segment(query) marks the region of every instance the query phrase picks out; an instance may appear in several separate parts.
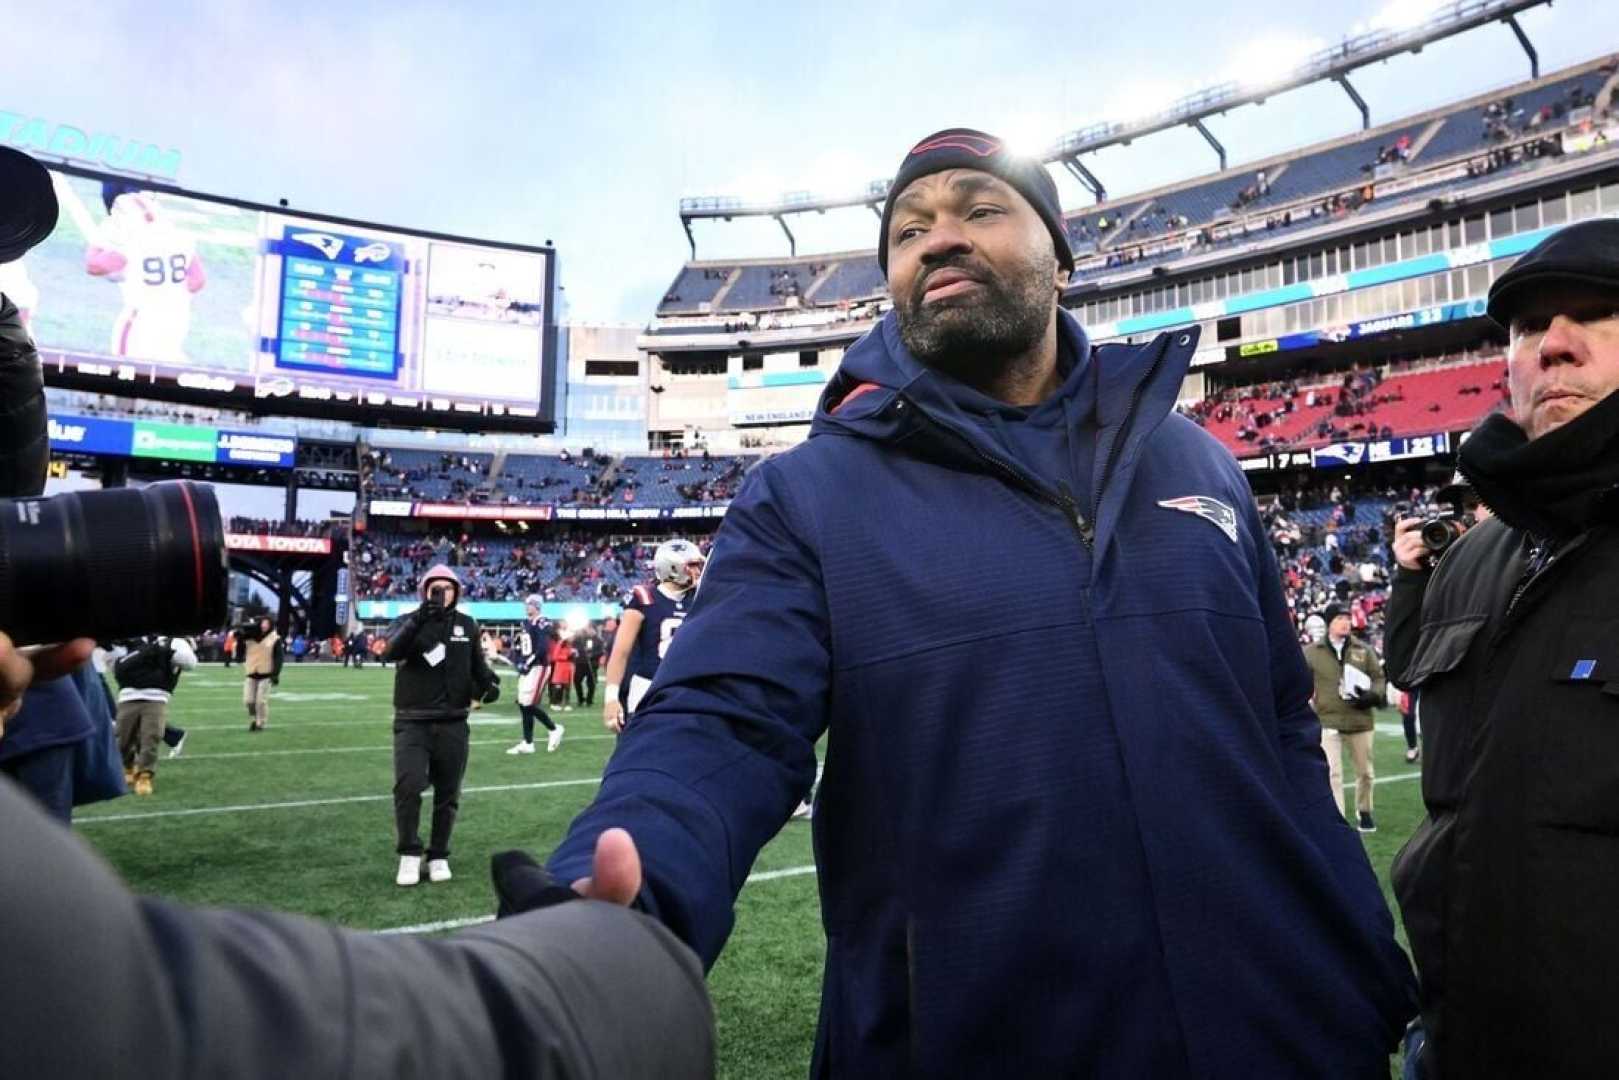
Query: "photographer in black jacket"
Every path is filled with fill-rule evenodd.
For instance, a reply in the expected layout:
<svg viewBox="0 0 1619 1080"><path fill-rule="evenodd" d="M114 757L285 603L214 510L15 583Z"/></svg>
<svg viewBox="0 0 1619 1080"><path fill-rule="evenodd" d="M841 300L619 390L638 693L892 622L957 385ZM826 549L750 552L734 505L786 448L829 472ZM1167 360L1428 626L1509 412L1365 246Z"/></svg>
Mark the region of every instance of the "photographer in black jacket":
<svg viewBox="0 0 1619 1080"><path fill-rule="evenodd" d="M386 632L387 646L382 659L396 663L394 706L395 813L400 860L396 883L407 887L419 883L423 849L418 829L422 794L430 782L435 793L430 842L426 852L430 881L449 881L451 874L447 859L468 753L468 714L474 701L488 705L498 698L499 682L487 665L480 644L480 629L474 618L455 609L461 586L452 569L441 565L429 570L421 582L422 605L391 623Z"/></svg>
<svg viewBox="0 0 1619 1080"><path fill-rule="evenodd" d="M1612 1077L1619 1059L1619 1028L1613 1024L1613 971L1619 964L1619 675L1619 393L1619 220L1598 220L1568 226L1540 243L1493 285L1487 313L1508 330L1510 410L1486 419L1460 448L1459 469L1495 517L1469 528L1428 571L1415 562L1409 539L1390 600L1387 660L1392 681L1419 693L1426 758L1421 788L1427 815L1394 863L1393 882L1419 972L1426 1045L1415 1050L1416 1074L1427 1079L1495 1076Z"/></svg>

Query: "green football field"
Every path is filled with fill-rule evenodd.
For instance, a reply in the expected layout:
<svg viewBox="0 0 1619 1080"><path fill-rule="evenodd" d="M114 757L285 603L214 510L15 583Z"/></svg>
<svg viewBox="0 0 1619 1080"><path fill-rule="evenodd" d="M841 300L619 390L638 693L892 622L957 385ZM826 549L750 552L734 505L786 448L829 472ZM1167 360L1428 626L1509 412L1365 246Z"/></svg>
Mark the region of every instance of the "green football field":
<svg viewBox="0 0 1619 1080"><path fill-rule="evenodd" d="M454 881L397 888L391 797L391 670L288 663L272 701L268 731L249 735L238 669L207 665L182 679L169 718L190 731L182 757L170 761L162 749L152 798L127 797L79 810L77 830L105 854L135 889L198 904L267 907L318 916L356 928L431 933L488 917L495 905L487 870L490 853L519 846L543 858L559 841L572 817L590 800L614 742L600 725L600 707L554 714L568 729L562 748L554 754L507 756L519 728L509 672L500 704L473 714L470 757L451 859ZM823 948L808 821L793 821L764 849L739 900L735 932L710 977L719 1033L721 1078L805 1077L815 1028ZM1416 767L1404 763L1397 713L1384 712L1376 745L1378 833L1364 836L1370 859L1385 887L1391 859L1420 817ZM430 793L424 800L424 840L432 808Z"/></svg>

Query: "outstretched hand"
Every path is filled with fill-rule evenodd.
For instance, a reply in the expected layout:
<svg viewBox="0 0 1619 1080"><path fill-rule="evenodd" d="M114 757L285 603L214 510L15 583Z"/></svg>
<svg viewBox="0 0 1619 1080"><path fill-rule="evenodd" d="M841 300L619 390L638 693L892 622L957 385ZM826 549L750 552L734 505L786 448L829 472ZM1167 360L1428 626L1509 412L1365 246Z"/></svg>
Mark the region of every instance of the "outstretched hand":
<svg viewBox="0 0 1619 1080"><path fill-rule="evenodd" d="M598 838L593 859L592 875L572 882L573 890L585 898L600 900L624 906L632 904L639 893L642 883L641 861L634 841L626 830L619 828L605 830Z"/></svg>

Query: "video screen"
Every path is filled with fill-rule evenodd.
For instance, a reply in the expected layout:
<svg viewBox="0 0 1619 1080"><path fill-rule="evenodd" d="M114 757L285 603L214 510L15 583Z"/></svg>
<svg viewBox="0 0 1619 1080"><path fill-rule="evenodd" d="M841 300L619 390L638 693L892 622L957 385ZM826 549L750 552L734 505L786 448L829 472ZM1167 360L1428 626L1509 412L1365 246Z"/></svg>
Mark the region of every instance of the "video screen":
<svg viewBox="0 0 1619 1080"><path fill-rule="evenodd" d="M54 234L19 261L0 266L0 290L18 304L43 355L66 372L195 387L257 398L297 398L394 410L439 411L551 419L547 400L549 253L543 249L504 248L329 220L184 193L128 178L51 170L62 212Z"/></svg>

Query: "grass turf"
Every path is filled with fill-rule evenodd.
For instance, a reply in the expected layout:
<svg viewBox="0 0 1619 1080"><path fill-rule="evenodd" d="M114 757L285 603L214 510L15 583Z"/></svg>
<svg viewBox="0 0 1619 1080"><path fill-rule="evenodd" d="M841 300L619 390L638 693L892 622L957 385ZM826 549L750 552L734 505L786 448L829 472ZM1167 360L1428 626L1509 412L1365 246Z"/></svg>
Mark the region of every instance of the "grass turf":
<svg viewBox="0 0 1619 1080"><path fill-rule="evenodd" d="M102 851L136 890L198 904L267 907L327 918L355 928L386 929L485 917L495 908L486 866L492 852L521 846L542 857L560 840L570 820L591 799L614 742L600 724L600 707L552 714L568 728L559 752L506 756L520 730L509 676L501 703L474 714L468 771L452 848L453 881L404 890L394 885L391 736L391 670L289 664L272 701L268 731L249 734L238 669L208 665L182 679L169 718L190 732L181 759L160 755L154 797L125 798L80 809L75 818L80 834ZM732 1080L807 1076L824 951L808 822L792 821L763 851L738 902L736 929L710 977L719 1035L719 1076ZM1416 766L1405 764L1396 713L1382 711L1375 747L1377 832L1363 838L1386 895L1390 862L1421 816ZM430 819L431 795L424 800L423 837Z"/></svg>

